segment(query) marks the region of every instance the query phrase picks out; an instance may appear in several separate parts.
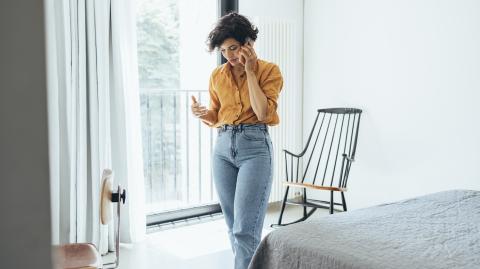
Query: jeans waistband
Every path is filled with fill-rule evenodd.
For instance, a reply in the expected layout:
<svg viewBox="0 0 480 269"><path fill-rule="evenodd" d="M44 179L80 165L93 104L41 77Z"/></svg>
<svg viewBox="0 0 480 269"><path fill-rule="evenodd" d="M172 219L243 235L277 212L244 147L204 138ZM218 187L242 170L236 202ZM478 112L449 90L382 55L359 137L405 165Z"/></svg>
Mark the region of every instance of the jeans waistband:
<svg viewBox="0 0 480 269"><path fill-rule="evenodd" d="M224 131L229 130L242 131L246 129L255 129L268 131L268 127L267 125L262 123L257 123L259 124L244 124L232 125L228 125L228 124L220 126L219 129L220 130Z"/></svg>

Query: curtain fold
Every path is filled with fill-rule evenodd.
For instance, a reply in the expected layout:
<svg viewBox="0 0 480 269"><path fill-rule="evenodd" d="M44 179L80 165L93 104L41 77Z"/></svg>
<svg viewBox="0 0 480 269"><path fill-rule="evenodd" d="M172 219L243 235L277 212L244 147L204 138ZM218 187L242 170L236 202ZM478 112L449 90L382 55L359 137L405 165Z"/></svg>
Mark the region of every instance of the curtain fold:
<svg viewBox="0 0 480 269"><path fill-rule="evenodd" d="M122 241L129 242L143 238L145 224L139 221L128 221L130 216L140 217L132 213L145 216L143 206L143 192L137 191L139 184L143 188L143 173L141 147L141 137L135 134L140 131L140 116L138 90L135 86L137 78L135 66L121 72L115 71L123 68L111 64L124 65L131 57L136 58L136 46L119 44L121 53L115 53L116 44L112 46L112 31L111 4L116 1L73 0L67 1L46 0L45 4L47 16L47 59L50 167L51 173L52 239L53 243L89 242L96 244L103 253L114 249L113 240L113 222L107 227L100 224L99 214L101 179L102 169L111 168L114 172L114 181L122 185L128 192L127 206L121 210L127 221L122 223L122 230L135 236L124 236ZM135 37L135 26L127 32L117 31L118 39L127 44L131 38L127 34ZM117 5L120 11L128 7L126 2ZM122 128L139 128L128 132ZM118 154L131 154L126 157ZM116 59L122 57L128 60Z"/></svg>
<svg viewBox="0 0 480 269"><path fill-rule="evenodd" d="M126 206L121 221L121 228L120 233L125 242L135 242L143 239L146 231L146 215L145 210L143 162L141 135L140 106L140 99L138 77L137 50L135 8L135 1L123 0L114 0L112 4L111 44L112 62L111 76L112 86L112 129L117 134L112 139L112 157L113 167L117 174L118 182L123 186L128 186L130 201Z"/></svg>

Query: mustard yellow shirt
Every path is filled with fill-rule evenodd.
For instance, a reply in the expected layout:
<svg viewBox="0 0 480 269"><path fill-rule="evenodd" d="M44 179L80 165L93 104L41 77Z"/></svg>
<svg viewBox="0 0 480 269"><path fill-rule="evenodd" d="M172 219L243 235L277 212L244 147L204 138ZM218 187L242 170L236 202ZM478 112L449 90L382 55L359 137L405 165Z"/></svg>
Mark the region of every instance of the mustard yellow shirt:
<svg viewBox="0 0 480 269"><path fill-rule="evenodd" d="M277 101L281 90L283 86L283 79L280 71L277 65L263 60L257 59L257 64L255 72L259 85L267 99L268 105L267 118L263 121L259 121L251 106L248 87L247 78L245 74L238 80L238 88L232 73L230 64L226 63L216 68L212 73L209 84L210 104L209 108L216 116L217 121L212 124L206 124L212 127L218 127L227 124L245 124L264 123L270 125L276 125L280 122L277 112Z"/></svg>

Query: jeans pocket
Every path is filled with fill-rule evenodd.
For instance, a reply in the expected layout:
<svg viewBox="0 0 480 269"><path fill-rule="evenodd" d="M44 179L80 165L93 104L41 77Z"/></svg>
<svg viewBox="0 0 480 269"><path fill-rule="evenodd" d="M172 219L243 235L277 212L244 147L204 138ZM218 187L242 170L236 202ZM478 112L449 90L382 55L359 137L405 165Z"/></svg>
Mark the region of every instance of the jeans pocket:
<svg viewBox="0 0 480 269"><path fill-rule="evenodd" d="M257 130L249 130L247 129L242 132L244 138L248 140L255 141L264 141L265 139L265 134L263 130L255 129Z"/></svg>

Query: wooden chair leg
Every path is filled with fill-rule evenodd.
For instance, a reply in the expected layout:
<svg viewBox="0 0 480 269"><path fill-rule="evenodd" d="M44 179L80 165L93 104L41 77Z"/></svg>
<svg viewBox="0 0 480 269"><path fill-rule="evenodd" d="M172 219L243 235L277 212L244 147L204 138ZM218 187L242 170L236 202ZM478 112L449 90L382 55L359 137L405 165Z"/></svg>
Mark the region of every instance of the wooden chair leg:
<svg viewBox="0 0 480 269"><path fill-rule="evenodd" d="M344 195L344 192L341 192L342 202L343 206L343 210L346 212L347 211L347 207Z"/></svg>
<svg viewBox="0 0 480 269"><path fill-rule="evenodd" d="M334 203L333 199L334 197L334 193L332 190L330 193L330 204L329 211L330 209L330 214L333 214L334 208Z"/></svg>

